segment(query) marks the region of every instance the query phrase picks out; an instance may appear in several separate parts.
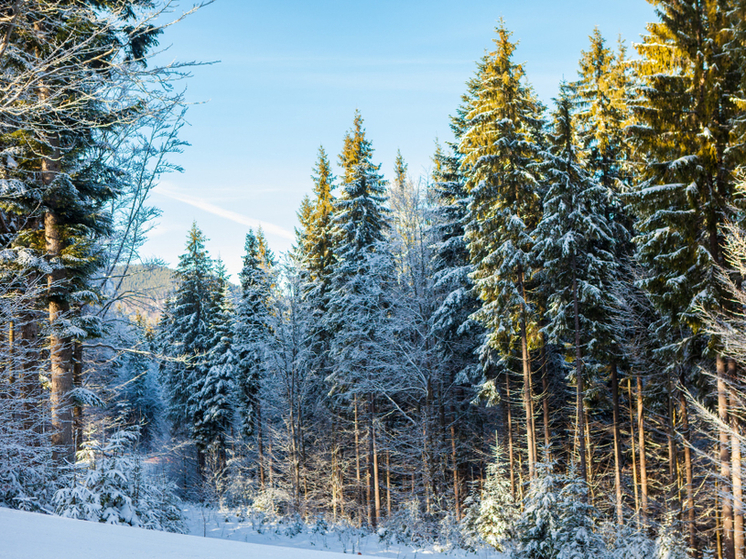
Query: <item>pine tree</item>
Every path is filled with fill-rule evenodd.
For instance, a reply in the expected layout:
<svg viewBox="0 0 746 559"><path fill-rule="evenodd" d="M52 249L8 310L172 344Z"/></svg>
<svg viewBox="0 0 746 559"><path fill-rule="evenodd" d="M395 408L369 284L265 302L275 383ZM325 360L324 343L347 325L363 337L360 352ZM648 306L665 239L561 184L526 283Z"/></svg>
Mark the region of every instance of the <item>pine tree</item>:
<svg viewBox="0 0 746 559"><path fill-rule="evenodd" d="M599 29L595 28L590 37L589 50L582 52L578 74L578 81L573 83L576 111L576 123L579 147L589 174L617 198L629 189L631 181L631 148L625 129L631 122L631 107L635 84L630 72L631 65L626 58L626 47L620 39L616 53L608 47ZM612 206L617 214L623 213L623 205L616 200Z"/></svg>
<svg viewBox="0 0 746 559"><path fill-rule="evenodd" d="M576 436L581 476L587 480L585 433L584 391L585 377L593 370L591 358L600 356L604 341L612 337L612 324L606 320L611 303L610 286L615 270L615 262L613 252L614 240L605 215L605 189L590 177L578 158L570 92L564 87L557 102L551 148L545 154L546 162L543 169L548 185L542 218L535 231L535 259L542 264L543 289L547 292L549 322L544 329L551 341L563 344L568 348L568 359L574 360L576 392Z"/></svg>
<svg viewBox="0 0 746 559"><path fill-rule="evenodd" d="M192 395L194 422L193 432L198 448L204 452L214 453L218 470L222 470L226 462L226 449L231 430L233 411L233 396L235 392L233 383L235 360L232 350L232 334L233 306L230 299L230 286L224 265L219 260L216 265L216 276L209 304L209 326L211 338L208 342L204 365L206 374Z"/></svg>
<svg viewBox="0 0 746 559"><path fill-rule="evenodd" d="M48 289L46 303L49 323L51 431L57 463L74 461L75 442L73 390L80 384L80 339L101 333L101 325L95 316L83 316L84 305L99 301L88 280L101 261L102 240L112 233L110 206L120 193L121 170L108 164L115 144L104 139L145 118L148 99L141 72L148 50L156 44L160 32L143 13L155 5L150 1L138 0L126 4L112 0L69 4L44 0L36 2L6 4L3 9L8 25L4 35L0 65L4 92L0 120L0 148L10 159L11 176L0 203L14 231L16 249L46 258ZM29 328L23 334L35 338L38 334Z"/></svg>
<svg viewBox="0 0 746 559"><path fill-rule="evenodd" d="M120 384L122 388L117 396L119 409L126 427L139 427L139 434L138 443L145 448L150 447L159 431L159 423L163 409L163 404L160 394L161 390L156 377L157 371L152 358L148 353L155 351L156 333L151 325L147 324L142 316L138 314L135 318L134 323L131 327L133 336L133 347L138 353L127 353L123 359Z"/></svg>
<svg viewBox="0 0 746 559"><path fill-rule="evenodd" d="M333 231L334 207L334 176L325 150L321 147L318 154L318 159L312 177L314 185L314 199L309 205L307 218L301 221L302 229L298 247L299 257L305 278L302 288L304 299L313 318L310 324L309 343L315 369L325 377L329 372L329 333L323 328L323 318L328 309L332 270L336 259Z"/></svg>
<svg viewBox="0 0 746 559"><path fill-rule="evenodd" d="M260 483L264 484L263 446L261 407L259 393L264 374L270 337L272 336L272 321L270 305L272 286L271 268L272 262L267 260L268 254L257 236L252 230L246 236L242 270L239 275L240 287L240 297L236 307L233 328L232 352L234 359L234 378L238 392L239 416L242 432L245 437L253 437L257 444Z"/></svg>
<svg viewBox="0 0 746 559"><path fill-rule="evenodd" d="M588 486L585 480L577 476L575 468L571 467L559 496L558 530L552 535L557 547L557 559L597 559L605 557L607 553L606 545L597 528L596 519L599 515L597 510L589 503Z"/></svg>
<svg viewBox="0 0 746 559"><path fill-rule="evenodd" d="M138 429L115 431L104 444L94 441L87 442L81 453L83 458L76 467L76 475L70 477L69 484L56 492L53 501L55 514L65 517L112 524L123 524L145 528L180 533L185 533L184 518L173 484L163 479L154 479L145 470L142 457L131 450L138 436ZM77 470L81 466L86 468L82 471Z"/></svg>
<svg viewBox="0 0 746 559"><path fill-rule="evenodd" d="M466 234L471 258L475 268L472 276L483 304L474 316L488 329L488 344L509 360L515 343L520 345L523 380L523 400L526 418L529 474L533 478L536 452L531 373L531 336L535 330L533 308L528 296L528 284L532 281L533 271L530 258L533 243L531 235L540 218L540 187L535 170L541 138L541 107L530 88L523 83L524 68L511 60L517 44L510 41L510 33L502 22L497 30L496 49L484 59L475 79L475 88L465 116L465 129L458 148L463 157L461 164L466 190L471 196Z"/></svg>
<svg viewBox="0 0 746 559"><path fill-rule="evenodd" d="M735 3L710 0L664 1L656 5L662 20L648 25L647 34L637 48L643 59L637 67L641 82L641 98L636 105L635 139L640 156L640 180L628 199L637 217L637 258L647 268L640 284L664 319L657 329L680 331L681 342L667 347L670 361L680 360L702 331L700 310L714 311L727 309L729 304L714 270L717 266L727 266L722 253L722 227L726 222L741 218L742 200L735 192L736 172L744 158L739 123L745 111L735 100L744 98L743 43L738 30L742 28L742 16ZM743 515L740 509L734 517L733 501L726 493L720 501L723 536L723 557L743 557ZM720 341L714 337L707 340L707 356L715 358L719 414L723 426L729 424L727 377L728 361ZM723 481L733 476L733 482L740 487L740 468L731 471L730 443L728 430L721 427L719 456Z"/></svg>
<svg viewBox="0 0 746 559"><path fill-rule="evenodd" d="M512 555L518 559L555 559L559 550L555 535L561 527L560 513L561 509L560 494L563 484L563 479L553 471L556 465L545 461L537 464L537 475L530 483L528 493L525 498L523 509L515 525L515 541L516 549Z"/></svg>
<svg viewBox="0 0 746 559"><path fill-rule="evenodd" d="M394 179L392 185L394 189L402 189L405 185L408 179L407 177L408 171L408 166L403 157L400 150L397 150L397 154L394 166Z"/></svg>
<svg viewBox="0 0 746 559"><path fill-rule="evenodd" d="M201 390L208 371L207 357L213 340L211 328L213 297L215 290L215 279L212 260L204 246L206 238L194 222L188 234L185 253L180 256L176 272L177 286L175 293L167 302L158 327L158 339L161 352L170 359L161 364L162 383L166 390L168 402L168 414L175 429L191 437L194 433L196 405L195 395ZM204 448L200 447L198 454L200 469L204 464Z"/></svg>
<svg viewBox="0 0 746 559"><path fill-rule="evenodd" d="M346 135L343 152L339 159L344 169L342 192L335 204L334 230L337 260L332 277L329 309L325 327L334 334L330 346L333 368L328 380L333 386L332 390L343 395L347 402L367 400L369 441L368 477L369 491L375 502L375 517L372 502L368 499L368 523L374 526L380 517L377 457L374 447L374 424L375 394L385 388L387 364L382 355L391 342L392 280L395 276L392 257L386 244L385 234L389 226L385 204L386 183L379 174L379 166L371 162L372 148L365 135L360 114L356 113L353 129Z"/></svg>
<svg viewBox="0 0 746 559"><path fill-rule="evenodd" d="M632 152L626 128L631 122L631 107L635 81L630 72L631 65L626 58L626 48L620 37L616 53L608 47L598 28L594 28L588 50L582 52L577 82L573 83L576 112L575 119L578 141L578 154L590 176L606 189L606 215L615 243L613 250L617 261L628 261L632 256L633 220L622 198L629 190L632 182ZM615 489L617 523L623 523L622 452L621 448L619 382L619 366L624 364L622 353L614 338L603 340L610 361L608 365L612 414ZM633 278L624 278L631 283Z"/></svg>
<svg viewBox="0 0 746 559"><path fill-rule="evenodd" d="M513 500L510 481L505 464L501 455L501 449L496 445L493 460L487 467L487 473L479 504L479 513L476 522L479 533L486 543L500 551L505 551L507 545L514 536L514 530L519 511Z"/></svg>
<svg viewBox="0 0 746 559"><path fill-rule="evenodd" d="M468 201L457 153L444 154L438 145L434 159L435 167L431 191L434 204L429 235L432 240L432 290L435 295L434 307L429 317L430 333L437 361L436 368L438 378L449 388L448 393L441 395L444 400L442 404L450 415L451 463L457 520L461 515L460 500L461 495L463 454L465 441L462 432L462 421L471 409L470 403L471 387L482 380L482 371L476 351L483 342L484 329L471 317L480 305L470 274L473 270L465 237L465 224L468 217Z"/></svg>

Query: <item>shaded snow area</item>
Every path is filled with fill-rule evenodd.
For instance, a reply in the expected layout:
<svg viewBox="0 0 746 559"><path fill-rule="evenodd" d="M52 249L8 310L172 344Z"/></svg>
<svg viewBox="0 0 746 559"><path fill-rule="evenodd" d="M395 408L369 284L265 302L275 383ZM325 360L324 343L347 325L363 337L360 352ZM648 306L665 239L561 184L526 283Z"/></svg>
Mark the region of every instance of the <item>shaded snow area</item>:
<svg viewBox="0 0 746 559"><path fill-rule="evenodd" d="M312 526L300 523L268 522L255 517L240 519L236 514L189 506L185 512L190 535L181 535L132 527L84 521L0 508L0 559L341 559L344 552L363 558L388 557L400 559L465 557L465 551L447 553L429 546L403 545L380 535L371 535L353 527L324 527L322 522ZM482 551L467 556L477 558L500 557L496 554Z"/></svg>
<svg viewBox="0 0 746 559"><path fill-rule="evenodd" d="M302 550L283 547L174 534L137 528L84 521L0 508L0 559L339 559L342 554L313 550Z"/></svg>
<svg viewBox="0 0 746 559"><path fill-rule="evenodd" d="M401 537L382 528L376 535L352 526L329 525L322 520L309 524L255 513L244 515L239 511L224 511L187 505L184 509L188 533L192 535L289 548L334 552L328 557L340 557L336 554L348 554L401 559L416 559L420 557L438 559L461 557L468 557L476 559L491 558L502 558L501 554L486 549L470 552L460 549L446 549L430 543L415 543L411 540L404 542ZM305 559L305 555L299 554L297 559Z"/></svg>

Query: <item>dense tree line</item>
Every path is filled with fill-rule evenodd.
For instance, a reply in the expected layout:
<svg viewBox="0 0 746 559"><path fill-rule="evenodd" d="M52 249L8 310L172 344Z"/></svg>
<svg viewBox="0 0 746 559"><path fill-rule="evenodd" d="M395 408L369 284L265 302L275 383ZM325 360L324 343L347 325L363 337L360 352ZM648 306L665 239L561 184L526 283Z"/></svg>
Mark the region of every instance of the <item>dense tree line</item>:
<svg viewBox="0 0 746 559"><path fill-rule="evenodd" d="M729 288L738 290L738 274L723 250L725 225L739 222L744 79L739 10L716 3L663 2L633 60L622 42L611 48L597 29L581 57L577 81L563 83L550 111L542 105L527 80L525 68L514 61L515 41L501 22L493 49L482 57L452 120L454 141L435 151L432 177L413 182L399 153L391 182L384 181L359 113L345 137L336 177L323 147L313 174L314 193L301 204L295 249L281 265L274 263L261 237L250 233L234 320L234 400L224 399L211 417L235 416L210 442L236 459L262 490L284 491L283 510L307 513L322 511L373 527L399 515L413 501L430 518L472 519L490 476L502 471L513 503L526 503L550 482L618 525L633 522L644 531L659 524L671 527L692 551L712 547L724 558L744 556L740 445L739 361L711 318L739 312ZM506 466L497 470L491 459L495 443L504 450ZM192 431L199 448L199 425L194 414ZM209 358L208 345L189 359ZM216 461L231 473L231 459ZM202 383L218 382L205 372ZM172 324L190 324L179 315Z"/></svg>
<svg viewBox="0 0 746 559"><path fill-rule="evenodd" d="M44 57L44 26L53 12L4 13L8 31L0 59L8 87L29 103L0 105L3 243L4 393L0 412L10 418L1 436L22 441L0 475L13 480L4 502L20 502L19 468L48 457L60 465L102 433L139 425L141 449L168 446L161 456L185 497L239 504L260 500L282 514L319 515L373 529L425 517L434 532L458 524L465 548L485 543L531 559L597 555L609 549L607 525L616 524L614 554L716 555L722 559L744 559L742 464L744 330L742 281L744 265L742 174L746 91L744 7L737 1L656 1L659 22L650 23L633 59L622 42L612 48L596 29L580 60L577 80L561 84L550 109L541 104L514 55L517 44L501 21L491 50L482 57L451 120L453 141L435 148L432 176L414 181L400 152L388 182L357 112L335 167L322 146L313 173L313 195L302 202L294 249L278 261L260 230L248 233L238 289L205 248L205 237L195 223L175 273L177 286L155 328L142 321L108 328L106 294L118 293L111 273L133 258L148 214L122 157L103 148L144 122L138 98L83 95L77 90L83 78L126 79L156 38L156 30L129 27L130 12L113 2L101 9L117 17L68 32L94 35L72 65L83 77L61 74L54 88L26 77L19 56ZM165 152L179 148L175 130L154 117L144 124ZM94 54L117 38L111 61ZM141 162L155 179L168 165ZM122 234L119 219L142 230ZM127 221L127 207L147 212ZM72 88L58 103L52 92ZM64 509L69 490L57 496Z"/></svg>

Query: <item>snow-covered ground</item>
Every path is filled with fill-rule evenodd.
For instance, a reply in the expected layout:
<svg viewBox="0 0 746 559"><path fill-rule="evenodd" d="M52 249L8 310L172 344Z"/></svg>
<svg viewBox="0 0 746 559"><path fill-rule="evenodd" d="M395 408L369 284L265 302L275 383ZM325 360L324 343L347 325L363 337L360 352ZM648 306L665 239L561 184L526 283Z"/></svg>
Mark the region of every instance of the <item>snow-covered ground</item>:
<svg viewBox="0 0 746 559"><path fill-rule="evenodd" d="M256 518L241 520L231 513L221 513L213 510L191 507L186 510L188 527L191 535L179 535L124 526L118 526L0 508L0 559L287 559L341 559L342 553L353 554L361 558L386 557L401 559L463 557L463 552L456 554L441 553L437 550L386 542L376 535L365 535L356 529L341 529L315 530L304 527L298 532L285 524L257 523ZM470 557L495 557L479 553Z"/></svg>
<svg viewBox="0 0 746 559"><path fill-rule="evenodd" d="M342 556L338 553L265 545L152 531L136 528L83 521L0 508L0 558L5 559L248 559L337 559Z"/></svg>
<svg viewBox="0 0 746 559"><path fill-rule="evenodd" d="M470 557L476 559L501 557L496 553L485 549L475 553L468 553L462 550L444 550L430 544L422 545L397 542L395 536L388 537L382 532L383 537L351 527L328 526L324 523L308 525L299 522L294 524L287 521L277 522L257 516L242 516L234 511L221 511L188 505L184 508L187 530L193 535L259 544L351 554L400 559L410 559L425 558L440 559L460 557Z"/></svg>

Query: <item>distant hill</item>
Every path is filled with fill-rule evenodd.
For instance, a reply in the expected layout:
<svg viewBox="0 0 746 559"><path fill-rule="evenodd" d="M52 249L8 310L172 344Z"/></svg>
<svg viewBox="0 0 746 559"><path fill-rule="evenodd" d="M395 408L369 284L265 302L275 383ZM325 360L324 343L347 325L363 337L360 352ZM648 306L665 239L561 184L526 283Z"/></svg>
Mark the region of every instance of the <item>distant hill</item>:
<svg viewBox="0 0 746 559"><path fill-rule="evenodd" d="M175 271L167 267L158 265L131 265L125 276L121 278L121 285L118 291L120 297L114 304L114 308L118 309L124 315L133 317L139 314L152 324L157 324L166 301L176 287ZM110 283L112 293L119 281L124 268L117 268L114 273L114 277ZM231 283L229 289L233 303L237 302L240 291L239 287Z"/></svg>
<svg viewBox="0 0 746 559"><path fill-rule="evenodd" d="M163 309L166 300L176 287L176 282L173 270L164 266L156 265L131 265L128 269L126 275L121 278L121 285L119 289L120 299L113 305L127 316L134 316L139 313L153 325L157 322ZM111 282L111 290L115 289L120 280L123 268L116 268L114 274L114 278Z"/></svg>

